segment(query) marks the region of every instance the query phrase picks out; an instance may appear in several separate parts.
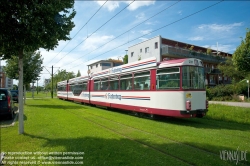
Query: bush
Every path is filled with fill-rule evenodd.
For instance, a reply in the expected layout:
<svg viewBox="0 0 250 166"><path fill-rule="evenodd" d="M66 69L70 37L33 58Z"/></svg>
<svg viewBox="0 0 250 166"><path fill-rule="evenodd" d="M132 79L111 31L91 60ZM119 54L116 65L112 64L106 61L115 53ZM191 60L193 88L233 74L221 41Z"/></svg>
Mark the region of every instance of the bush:
<svg viewBox="0 0 250 166"><path fill-rule="evenodd" d="M225 101L233 100L234 101L240 101L238 97L239 94L243 94L243 95L247 96L247 84L244 82L240 82L240 83L224 85L218 85L214 87L207 88L206 91L207 98L208 100Z"/></svg>

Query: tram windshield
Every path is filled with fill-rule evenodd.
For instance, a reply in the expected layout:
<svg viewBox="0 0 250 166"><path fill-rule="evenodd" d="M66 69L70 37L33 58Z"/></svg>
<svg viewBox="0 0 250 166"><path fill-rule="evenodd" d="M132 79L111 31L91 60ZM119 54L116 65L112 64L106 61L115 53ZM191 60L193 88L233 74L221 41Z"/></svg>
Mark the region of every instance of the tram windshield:
<svg viewBox="0 0 250 166"><path fill-rule="evenodd" d="M185 89L205 89L205 84L204 73L204 69L203 67L193 66L183 66L182 69L182 88Z"/></svg>

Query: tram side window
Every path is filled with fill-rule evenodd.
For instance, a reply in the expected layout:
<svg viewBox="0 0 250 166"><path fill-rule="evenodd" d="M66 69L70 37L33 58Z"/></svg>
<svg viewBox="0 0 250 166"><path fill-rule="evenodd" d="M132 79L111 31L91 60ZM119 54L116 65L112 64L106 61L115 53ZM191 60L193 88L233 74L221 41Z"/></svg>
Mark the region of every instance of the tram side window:
<svg viewBox="0 0 250 166"><path fill-rule="evenodd" d="M157 70L157 78L156 76L157 84L157 88L158 90L171 89L179 89L180 87L180 71L178 67L174 68L169 68Z"/></svg>
<svg viewBox="0 0 250 166"><path fill-rule="evenodd" d="M109 88L109 79L107 78L101 78L101 90L108 90Z"/></svg>
<svg viewBox="0 0 250 166"><path fill-rule="evenodd" d="M108 90L109 86L109 83L108 78L99 78L95 80L94 81L94 90L102 90L103 91L104 90Z"/></svg>
<svg viewBox="0 0 250 166"><path fill-rule="evenodd" d="M69 91L72 91L74 87L74 84L69 84Z"/></svg>
<svg viewBox="0 0 250 166"><path fill-rule="evenodd" d="M120 90L132 90L132 74L128 74L120 76Z"/></svg>
<svg viewBox="0 0 250 166"><path fill-rule="evenodd" d="M74 95L77 96L78 96L83 92L81 91L86 91L87 89L87 83L85 82L80 82L82 83L77 83L73 86L73 90L72 90Z"/></svg>
<svg viewBox="0 0 250 166"><path fill-rule="evenodd" d="M94 90L96 91L97 90L101 90L101 80L99 79L95 79L94 82Z"/></svg>
<svg viewBox="0 0 250 166"><path fill-rule="evenodd" d="M119 90L119 76L112 76L111 78L110 76L109 85L110 85L108 89L106 90Z"/></svg>
<svg viewBox="0 0 250 166"><path fill-rule="evenodd" d="M65 85L62 85L58 86L58 91L66 91L66 86Z"/></svg>
<svg viewBox="0 0 250 166"><path fill-rule="evenodd" d="M149 90L150 80L150 71L145 71L147 72L143 71L145 72L139 72L134 74L134 90Z"/></svg>

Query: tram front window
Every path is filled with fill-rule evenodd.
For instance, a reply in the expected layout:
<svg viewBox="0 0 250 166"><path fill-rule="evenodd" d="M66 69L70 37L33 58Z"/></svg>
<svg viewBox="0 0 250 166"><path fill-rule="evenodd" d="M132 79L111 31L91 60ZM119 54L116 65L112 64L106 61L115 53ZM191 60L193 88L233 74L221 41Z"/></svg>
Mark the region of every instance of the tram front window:
<svg viewBox="0 0 250 166"><path fill-rule="evenodd" d="M183 66L182 69L182 88L185 89L205 89L205 84L204 73L204 69L203 67L191 66Z"/></svg>

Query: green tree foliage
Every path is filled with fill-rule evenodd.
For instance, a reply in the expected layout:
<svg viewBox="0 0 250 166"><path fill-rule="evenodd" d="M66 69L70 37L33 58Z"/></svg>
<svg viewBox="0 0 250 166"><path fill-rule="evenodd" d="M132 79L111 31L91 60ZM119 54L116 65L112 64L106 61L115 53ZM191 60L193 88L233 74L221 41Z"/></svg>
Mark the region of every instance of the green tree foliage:
<svg viewBox="0 0 250 166"><path fill-rule="evenodd" d="M0 47L0 57L3 59L10 59L14 56L19 56L19 124L19 134L24 134L23 119L23 74L23 56L24 52L33 52L41 48L51 50L55 48L60 40L69 40L69 34L74 26L72 20L76 13L74 9L72 9L74 4L74 0L25 0L13 0L9 1L0 1L0 26L1 24L0 38L1 42Z"/></svg>
<svg viewBox="0 0 250 166"><path fill-rule="evenodd" d="M43 68L42 65L43 61L42 54L41 56L40 52L25 52L24 55L24 66L25 66L24 70L23 81L25 85L26 85L30 83L38 78ZM9 78L15 79L19 79L18 66L18 61L19 61L18 57L14 56L12 56L12 58L7 60L6 62L6 66L3 69L6 73Z"/></svg>
<svg viewBox="0 0 250 166"><path fill-rule="evenodd" d="M14 84L13 86L13 90L18 90L18 86Z"/></svg>
<svg viewBox="0 0 250 166"><path fill-rule="evenodd" d="M76 12L72 8L74 4L74 0L65 0L61 1L55 0L51 1L45 0L32 0L28 1L12 0L10 1L0 1L0 7L1 11L0 18L1 29L0 36L1 42L0 51L0 56L4 59L8 59L13 56L17 56L24 53L22 51L30 51L32 52L37 50L40 48L44 48L48 50L54 49L54 47L58 45L58 40L69 40L69 34L75 24L70 20L75 16Z"/></svg>
<svg viewBox="0 0 250 166"><path fill-rule="evenodd" d="M233 55L233 61L235 65L239 71L250 72L250 31L248 28L247 30L245 39L242 39L241 44L236 50Z"/></svg>
<svg viewBox="0 0 250 166"><path fill-rule="evenodd" d="M58 82L71 79L71 78L75 78L77 76L73 73L75 72L67 72L66 70L62 69L63 70L59 70L57 74L54 74L53 79L54 80L53 83L53 88L54 90L56 86L57 88L56 84L57 86L57 82ZM52 83L48 84L45 88L47 90L51 90L51 84Z"/></svg>
<svg viewBox="0 0 250 166"><path fill-rule="evenodd" d="M218 85L214 87L206 89L206 93L208 100L226 101L240 101L238 97L239 94L243 94L243 95L247 96L247 85L245 81L244 81L233 84L223 85Z"/></svg>
<svg viewBox="0 0 250 166"><path fill-rule="evenodd" d="M236 82L240 81L240 80L244 79L245 75L246 77L246 72L244 72L237 70L237 68L236 66L233 62L232 58L228 58L225 63L219 64L218 66L219 70L223 73L224 76L232 78L233 81Z"/></svg>
<svg viewBox="0 0 250 166"><path fill-rule="evenodd" d="M76 76L76 77L80 77L81 75L80 71L78 69L78 72Z"/></svg>
<svg viewBox="0 0 250 166"><path fill-rule="evenodd" d="M206 51L207 55L211 55L212 53L212 51L210 47L207 48L207 53Z"/></svg>
<svg viewBox="0 0 250 166"><path fill-rule="evenodd" d="M128 62L128 55L125 55L123 58L123 64L127 64Z"/></svg>

